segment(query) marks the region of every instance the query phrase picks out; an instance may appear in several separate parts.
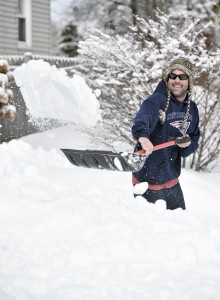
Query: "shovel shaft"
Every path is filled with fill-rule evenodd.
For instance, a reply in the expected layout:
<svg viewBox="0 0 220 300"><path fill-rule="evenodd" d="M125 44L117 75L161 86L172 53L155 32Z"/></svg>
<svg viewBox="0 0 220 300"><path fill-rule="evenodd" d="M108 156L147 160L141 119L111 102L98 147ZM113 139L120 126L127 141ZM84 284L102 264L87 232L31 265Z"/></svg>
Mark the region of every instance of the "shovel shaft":
<svg viewBox="0 0 220 300"><path fill-rule="evenodd" d="M170 141L157 145L153 147L153 151L159 150L164 148L169 147L176 144L176 142L177 141L173 140L171 141Z"/></svg>

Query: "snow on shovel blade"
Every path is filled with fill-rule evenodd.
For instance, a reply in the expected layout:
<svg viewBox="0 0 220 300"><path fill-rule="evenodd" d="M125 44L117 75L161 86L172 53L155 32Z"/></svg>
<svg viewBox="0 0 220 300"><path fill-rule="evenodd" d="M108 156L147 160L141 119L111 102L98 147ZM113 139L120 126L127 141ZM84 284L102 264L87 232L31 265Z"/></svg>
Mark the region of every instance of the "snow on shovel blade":
<svg viewBox="0 0 220 300"><path fill-rule="evenodd" d="M135 154L127 152L123 152L117 153L111 151L89 150L62 149L61 149L70 162L74 165L80 167L109 170L116 171L125 171L130 172L139 171L143 166L146 160L147 156L142 154Z"/></svg>

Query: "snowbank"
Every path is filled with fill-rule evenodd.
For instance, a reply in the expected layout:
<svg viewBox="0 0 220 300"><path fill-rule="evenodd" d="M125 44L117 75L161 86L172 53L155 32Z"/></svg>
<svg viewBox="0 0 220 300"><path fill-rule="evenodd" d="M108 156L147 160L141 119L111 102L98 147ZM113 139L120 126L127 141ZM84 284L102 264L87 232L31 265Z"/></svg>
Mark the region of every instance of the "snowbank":
<svg viewBox="0 0 220 300"><path fill-rule="evenodd" d="M205 300L209 299L218 300L220 296L219 282L220 278L220 231L218 190L219 174L199 174L187 171L182 172L181 180L186 198L187 210L166 211L162 200L155 205L149 204L141 197L133 199L130 173L85 169L72 166L59 150L60 146L79 147L95 148L89 133L83 133L78 126L69 126L26 137L20 140L15 140L0 146L0 174L1 178L0 219L0 292L1 300L71 300L75 299L106 300L143 300L150 299L165 300Z"/></svg>

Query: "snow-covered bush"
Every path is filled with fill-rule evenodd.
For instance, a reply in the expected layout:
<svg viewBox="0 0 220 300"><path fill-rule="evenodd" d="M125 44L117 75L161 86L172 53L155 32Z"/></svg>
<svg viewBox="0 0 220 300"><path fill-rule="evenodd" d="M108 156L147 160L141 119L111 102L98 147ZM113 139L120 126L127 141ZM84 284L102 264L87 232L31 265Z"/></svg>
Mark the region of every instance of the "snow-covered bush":
<svg viewBox="0 0 220 300"><path fill-rule="evenodd" d="M196 101L197 101L200 114L200 129L201 133L200 146L198 151L194 155L193 159L191 163L191 167L194 167L197 171L204 170L211 170L215 165L219 158L220 152L220 136L219 132L220 124L220 103L219 99L220 93L220 71L219 67L220 63L220 51L219 48L216 52L209 55L209 60L203 63L207 64L206 68L206 72L200 74L202 78L203 76L203 81L200 87L196 87L195 96Z"/></svg>

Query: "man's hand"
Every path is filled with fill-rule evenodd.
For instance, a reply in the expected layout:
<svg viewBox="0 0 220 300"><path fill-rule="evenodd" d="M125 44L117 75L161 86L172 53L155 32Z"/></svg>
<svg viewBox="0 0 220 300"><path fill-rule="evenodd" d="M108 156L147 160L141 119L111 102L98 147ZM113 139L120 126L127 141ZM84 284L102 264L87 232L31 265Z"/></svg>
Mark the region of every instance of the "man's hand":
<svg viewBox="0 0 220 300"><path fill-rule="evenodd" d="M143 150L145 150L147 155L151 154L153 150L153 145L149 139L145 137L141 137L140 136L139 141L141 145Z"/></svg>
<svg viewBox="0 0 220 300"><path fill-rule="evenodd" d="M191 141L188 142L179 144L177 144L180 148L184 148L188 147L191 143ZM179 139L186 137L189 137L189 135L185 134L187 135L184 135L180 138Z"/></svg>

